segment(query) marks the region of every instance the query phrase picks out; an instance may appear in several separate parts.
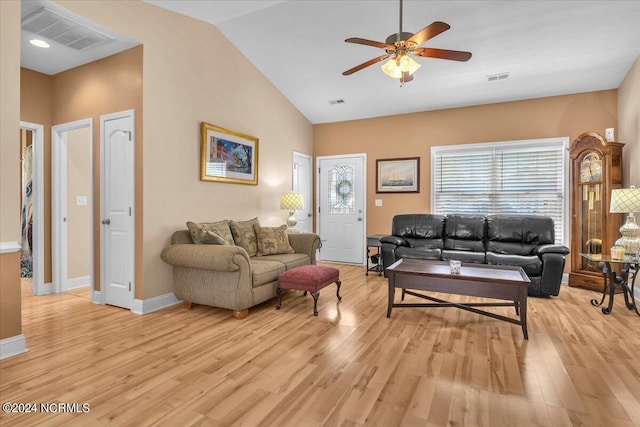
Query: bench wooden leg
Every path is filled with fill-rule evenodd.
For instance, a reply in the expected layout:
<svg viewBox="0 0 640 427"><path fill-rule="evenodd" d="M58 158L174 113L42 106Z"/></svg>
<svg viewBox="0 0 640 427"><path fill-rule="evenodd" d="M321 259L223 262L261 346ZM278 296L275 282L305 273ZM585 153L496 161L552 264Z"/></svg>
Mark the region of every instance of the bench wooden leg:
<svg viewBox="0 0 640 427"><path fill-rule="evenodd" d="M320 291L314 291L316 292L311 292L311 294L314 300L314 307L313 312L314 316L318 316L317 305L317 301L320 293L318 292Z"/></svg>
<svg viewBox="0 0 640 427"><path fill-rule="evenodd" d="M247 309L243 310L237 311L233 311L233 317L240 320L244 319L248 316L249 310Z"/></svg>
<svg viewBox="0 0 640 427"><path fill-rule="evenodd" d="M275 308L278 310L281 308L281 301L282 303L281 297L282 293L286 290L283 288L277 288L276 292L278 300L277 304Z"/></svg>
<svg viewBox="0 0 640 427"><path fill-rule="evenodd" d="M341 282L342 281L338 280L335 282L337 286L336 295L338 300L341 300L342 298L339 293L341 284Z"/></svg>

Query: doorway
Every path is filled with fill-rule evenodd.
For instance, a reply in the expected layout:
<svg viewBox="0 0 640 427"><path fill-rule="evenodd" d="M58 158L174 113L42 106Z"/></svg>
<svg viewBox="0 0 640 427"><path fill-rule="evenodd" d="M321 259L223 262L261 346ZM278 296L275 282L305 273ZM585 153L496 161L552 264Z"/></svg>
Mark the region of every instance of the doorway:
<svg viewBox="0 0 640 427"><path fill-rule="evenodd" d="M23 223L24 239L29 247L29 253L21 256L29 258L23 262L29 263L32 281L32 289L33 295L43 295L51 292L50 287L45 286L44 279L44 159L44 126L40 124L20 121L21 135L20 147L30 146L29 153L25 155L26 150L21 149L23 168L22 185L21 222ZM31 173L24 173L27 168ZM30 156L30 160L25 157Z"/></svg>
<svg viewBox="0 0 640 427"><path fill-rule="evenodd" d="M364 256L366 221L365 203L366 189L366 153L340 156L325 156L317 158L319 177L317 185L318 193L318 233L321 237L322 245L319 259L325 261L360 264L364 264Z"/></svg>
<svg viewBox="0 0 640 427"><path fill-rule="evenodd" d="M53 275L52 292L57 293L84 286L94 289L93 242L93 216L94 208L93 185L93 120L89 118L52 127L52 271Z"/></svg>
<svg viewBox="0 0 640 427"><path fill-rule="evenodd" d="M295 215L297 222L296 228L299 232L308 233L312 232L313 226L312 222L313 218L313 189L312 156L293 151L293 168L292 191L295 193L301 193L303 197L303 209L295 211Z"/></svg>

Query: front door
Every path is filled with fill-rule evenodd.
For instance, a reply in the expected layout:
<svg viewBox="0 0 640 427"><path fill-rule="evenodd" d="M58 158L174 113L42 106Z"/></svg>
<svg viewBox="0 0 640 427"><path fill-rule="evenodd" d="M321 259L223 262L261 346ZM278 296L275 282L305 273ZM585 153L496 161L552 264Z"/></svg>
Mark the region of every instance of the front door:
<svg viewBox="0 0 640 427"><path fill-rule="evenodd" d="M365 168L365 162L366 158L364 154L355 155L318 157L319 176L318 181L319 225L318 230L322 243L319 260L326 261L361 264L364 262L365 218L364 203L366 191Z"/></svg>
<svg viewBox="0 0 640 427"><path fill-rule="evenodd" d="M300 232L312 232L313 227L312 223L313 201L312 181L313 177L312 172L312 160L311 156L295 152L293 154L293 192L300 193L303 195L303 209L294 212L297 220L296 230Z"/></svg>
<svg viewBox="0 0 640 427"><path fill-rule="evenodd" d="M130 110L124 112L101 116L102 168L102 203L101 228L102 232L101 287L105 292L104 303L130 309L133 303L134 265L134 218L133 214L134 200L134 112Z"/></svg>

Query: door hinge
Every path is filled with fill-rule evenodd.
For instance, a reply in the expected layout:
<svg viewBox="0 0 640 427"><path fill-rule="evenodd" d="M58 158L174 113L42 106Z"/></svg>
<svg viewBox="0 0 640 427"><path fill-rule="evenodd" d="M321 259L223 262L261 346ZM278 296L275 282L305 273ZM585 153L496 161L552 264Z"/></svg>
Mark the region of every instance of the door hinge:
<svg viewBox="0 0 640 427"><path fill-rule="evenodd" d="M127 131L128 135L129 141L132 141L132 133L131 131Z"/></svg>
<svg viewBox="0 0 640 427"><path fill-rule="evenodd" d="M131 282L129 282L129 292L131 292Z"/></svg>
<svg viewBox="0 0 640 427"><path fill-rule="evenodd" d="M133 208L129 207L129 216L133 215L132 214L132 209Z"/></svg>

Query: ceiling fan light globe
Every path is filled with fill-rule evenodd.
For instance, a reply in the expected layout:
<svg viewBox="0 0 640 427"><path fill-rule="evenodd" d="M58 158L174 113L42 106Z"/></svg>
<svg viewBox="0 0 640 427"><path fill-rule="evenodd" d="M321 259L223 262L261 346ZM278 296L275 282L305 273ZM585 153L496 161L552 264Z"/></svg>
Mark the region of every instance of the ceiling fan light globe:
<svg viewBox="0 0 640 427"><path fill-rule="evenodd" d="M403 72L407 72L411 75L421 67L421 65L419 64L409 56L407 55L403 55L399 62L400 70Z"/></svg>
<svg viewBox="0 0 640 427"><path fill-rule="evenodd" d="M402 72L395 58L391 58L391 59L381 66L382 71L387 75L393 78L399 78L402 76Z"/></svg>

